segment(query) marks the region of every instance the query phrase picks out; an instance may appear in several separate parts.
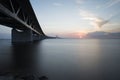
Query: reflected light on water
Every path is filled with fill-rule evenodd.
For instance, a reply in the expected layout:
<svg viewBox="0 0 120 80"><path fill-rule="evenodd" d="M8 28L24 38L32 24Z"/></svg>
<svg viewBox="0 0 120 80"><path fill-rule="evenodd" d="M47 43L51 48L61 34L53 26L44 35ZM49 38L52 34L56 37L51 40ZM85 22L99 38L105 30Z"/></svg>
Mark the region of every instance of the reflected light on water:
<svg viewBox="0 0 120 80"><path fill-rule="evenodd" d="M10 78L7 76L11 76L15 79L16 78L22 78L20 77L28 78L28 80L32 79L34 77L39 78L39 77L48 79L49 80L120 80L120 75L119 77L120 69L120 56L119 52L120 52L119 46L120 48L119 42L120 44L119 40L110 40L104 39L100 40L94 39L47 39L36 43L25 45L11 45L11 42L5 40L1 41L0 46L1 53L0 51L0 74L3 78L4 75L6 78ZM1 80L1 76L0 78Z"/></svg>

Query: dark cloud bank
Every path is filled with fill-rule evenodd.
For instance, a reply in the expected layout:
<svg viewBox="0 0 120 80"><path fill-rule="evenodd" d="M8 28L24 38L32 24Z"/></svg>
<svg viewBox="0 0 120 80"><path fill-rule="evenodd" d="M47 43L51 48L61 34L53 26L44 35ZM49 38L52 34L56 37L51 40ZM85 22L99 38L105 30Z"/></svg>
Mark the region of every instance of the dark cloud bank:
<svg viewBox="0 0 120 80"><path fill-rule="evenodd" d="M105 32L101 31L95 31L97 32L92 32L87 34L85 38L90 38L103 39L120 39L120 32L112 33Z"/></svg>

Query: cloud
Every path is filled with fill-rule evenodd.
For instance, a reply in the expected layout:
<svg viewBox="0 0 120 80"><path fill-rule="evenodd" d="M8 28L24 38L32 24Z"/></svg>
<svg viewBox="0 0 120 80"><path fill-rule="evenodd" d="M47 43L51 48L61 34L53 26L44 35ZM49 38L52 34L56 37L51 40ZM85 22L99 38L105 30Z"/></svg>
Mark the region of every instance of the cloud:
<svg viewBox="0 0 120 80"><path fill-rule="evenodd" d="M78 4L80 4L84 3L85 0L76 0L74 1Z"/></svg>
<svg viewBox="0 0 120 80"><path fill-rule="evenodd" d="M85 38L90 38L103 39L111 39L109 38L114 39L112 38L116 39L120 39L120 32L114 32L116 33L110 32L98 31L94 31L96 32L91 32L86 35Z"/></svg>
<svg viewBox="0 0 120 80"><path fill-rule="evenodd" d="M73 0L75 3L79 5L85 2L87 0Z"/></svg>
<svg viewBox="0 0 120 80"><path fill-rule="evenodd" d="M111 22L111 23L106 24L105 27L107 28L104 28L104 31L113 32L120 32L120 23Z"/></svg>
<svg viewBox="0 0 120 80"><path fill-rule="evenodd" d="M60 3L59 3L56 2L52 4L55 6L62 6L62 4Z"/></svg>
<svg viewBox="0 0 120 80"><path fill-rule="evenodd" d="M107 0L109 1L105 3L99 8L109 8L119 3L120 3L120 0Z"/></svg>
<svg viewBox="0 0 120 80"><path fill-rule="evenodd" d="M120 28L118 28L109 30L107 31L111 32L120 32Z"/></svg>
<svg viewBox="0 0 120 80"><path fill-rule="evenodd" d="M107 9L108 8L118 3L120 3L120 0L111 0L107 3L106 4Z"/></svg>
<svg viewBox="0 0 120 80"><path fill-rule="evenodd" d="M97 27L101 28L102 27L110 21L106 20L101 19L98 21L96 20L90 24L95 25L93 26Z"/></svg>
<svg viewBox="0 0 120 80"><path fill-rule="evenodd" d="M80 10L80 17L81 15L83 19L91 21L90 22L90 24L98 28L99 27L100 28L109 22L109 20L105 20L101 18L90 12L84 10Z"/></svg>

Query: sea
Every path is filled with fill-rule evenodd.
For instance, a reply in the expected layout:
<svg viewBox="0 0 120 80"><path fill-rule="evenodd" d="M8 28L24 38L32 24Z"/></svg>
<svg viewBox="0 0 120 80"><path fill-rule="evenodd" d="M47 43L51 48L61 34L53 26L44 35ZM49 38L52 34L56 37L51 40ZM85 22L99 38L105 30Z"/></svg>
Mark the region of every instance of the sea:
<svg viewBox="0 0 120 80"><path fill-rule="evenodd" d="M120 80L120 39L44 39L46 40L37 41L37 42L20 44L16 44L12 45L11 40L0 40L0 80Z"/></svg>

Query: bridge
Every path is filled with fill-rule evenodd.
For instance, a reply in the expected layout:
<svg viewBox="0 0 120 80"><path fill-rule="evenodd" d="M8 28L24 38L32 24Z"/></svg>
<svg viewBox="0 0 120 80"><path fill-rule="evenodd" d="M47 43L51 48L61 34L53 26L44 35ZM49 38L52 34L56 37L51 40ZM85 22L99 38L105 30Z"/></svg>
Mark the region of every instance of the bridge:
<svg viewBox="0 0 120 80"><path fill-rule="evenodd" d="M42 30L40 25L39 24L33 9L29 0L0 0L0 24L3 25L7 26L12 28L12 41L13 43L26 42L30 42L46 38L47 37Z"/></svg>

